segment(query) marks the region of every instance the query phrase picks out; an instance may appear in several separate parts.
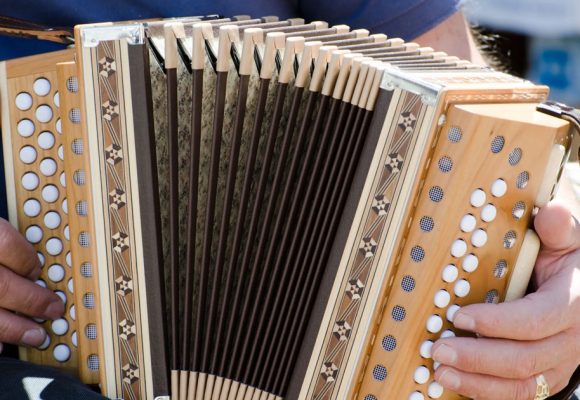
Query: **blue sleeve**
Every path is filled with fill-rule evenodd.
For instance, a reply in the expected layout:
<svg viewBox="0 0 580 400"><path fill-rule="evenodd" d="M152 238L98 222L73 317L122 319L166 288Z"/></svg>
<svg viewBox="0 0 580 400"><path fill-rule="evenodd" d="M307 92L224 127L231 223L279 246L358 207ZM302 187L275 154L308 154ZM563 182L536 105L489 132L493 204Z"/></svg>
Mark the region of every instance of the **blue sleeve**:
<svg viewBox="0 0 580 400"><path fill-rule="evenodd" d="M457 11L458 0L326 0L312 1L308 0L299 0L300 10L308 20L325 20L333 24L342 23L349 25L352 29L363 28L367 29L374 33L384 33L391 37L400 37L406 40L411 40L434 27Z"/></svg>

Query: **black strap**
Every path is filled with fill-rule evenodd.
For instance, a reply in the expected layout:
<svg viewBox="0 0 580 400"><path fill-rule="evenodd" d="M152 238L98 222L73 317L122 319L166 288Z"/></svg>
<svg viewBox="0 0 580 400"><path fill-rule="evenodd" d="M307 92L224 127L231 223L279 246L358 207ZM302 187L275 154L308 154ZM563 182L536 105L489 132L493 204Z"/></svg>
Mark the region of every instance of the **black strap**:
<svg viewBox="0 0 580 400"><path fill-rule="evenodd" d="M49 27L41 25L28 21L6 16L0 16L0 35L4 35L20 37L31 38L65 44L71 44L74 42L73 37L73 32L72 28L62 27Z"/></svg>

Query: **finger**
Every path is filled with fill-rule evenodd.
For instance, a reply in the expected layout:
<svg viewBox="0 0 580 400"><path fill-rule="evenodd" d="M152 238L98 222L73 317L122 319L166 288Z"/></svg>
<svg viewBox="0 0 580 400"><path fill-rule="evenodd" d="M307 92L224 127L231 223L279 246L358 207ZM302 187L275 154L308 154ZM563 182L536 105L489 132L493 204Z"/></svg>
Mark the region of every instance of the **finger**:
<svg viewBox="0 0 580 400"><path fill-rule="evenodd" d="M0 309L0 341L17 345L32 346L37 347L43 344L46 337L46 333L42 327L29 319L15 314L4 309Z"/></svg>
<svg viewBox="0 0 580 400"><path fill-rule="evenodd" d="M500 339L474 338L450 338L437 341L433 346L432 352L434 361L467 372L489 375L512 379L524 379L550 369L558 367L566 360L578 360L580 355L580 347L577 343L577 335L567 331L540 341L524 342Z"/></svg>
<svg viewBox="0 0 580 400"><path fill-rule="evenodd" d="M570 210L563 205L555 203L551 203L540 209L534 220L534 227L540 238L543 245L544 250L561 253L567 253L580 248L580 225L577 220L573 217Z"/></svg>
<svg viewBox="0 0 580 400"><path fill-rule="evenodd" d="M21 313L31 317L55 319L61 316L64 312L64 303L55 293L42 287L4 267L0 267L0 307L4 309Z"/></svg>
<svg viewBox="0 0 580 400"><path fill-rule="evenodd" d="M569 293L553 285L554 287L529 294L523 298L508 302L496 304L474 304L466 306L456 312L453 322L456 328L477 333L483 336L490 337L520 340L539 340L556 334L569 328L575 316L561 311L569 309Z"/></svg>
<svg viewBox="0 0 580 400"><path fill-rule="evenodd" d="M531 377L519 380L507 379L499 377L468 373L449 367L439 367L435 373L435 380L444 388L470 398L480 400L533 400L536 394L537 383L535 377ZM552 369L543 373L552 393L556 393L565 387L564 380L560 377L567 374L561 369L556 370Z"/></svg>
<svg viewBox="0 0 580 400"><path fill-rule="evenodd" d="M36 279L40 271L41 266L33 246L7 221L0 218L0 264L5 266L21 276L29 277L31 279Z"/></svg>

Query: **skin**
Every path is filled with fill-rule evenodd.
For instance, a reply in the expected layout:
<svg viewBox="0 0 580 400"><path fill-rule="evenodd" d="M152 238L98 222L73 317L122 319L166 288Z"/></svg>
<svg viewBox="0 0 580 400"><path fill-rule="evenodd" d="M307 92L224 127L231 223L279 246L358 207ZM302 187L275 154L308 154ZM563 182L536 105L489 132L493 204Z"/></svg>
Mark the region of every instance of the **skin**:
<svg viewBox="0 0 580 400"><path fill-rule="evenodd" d="M456 328L475 333L478 337L441 339L434 344L432 351L434 361L441 363L435 374L436 380L445 388L477 400L532 400L536 393L536 375L543 374L550 387L552 395L566 387L572 374L580 363L580 224L572 215L572 211L578 216L579 204L572 194L569 184L563 181L558 196L559 204L550 204L539 211L534 222L535 229L543 244L536 264L533 278L537 289L520 300L499 304L481 304L466 306L456 313L454 324ZM475 44L467 22L461 13L457 13L438 26L415 40L422 45L440 49L480 64L485 63Z"/></svg>

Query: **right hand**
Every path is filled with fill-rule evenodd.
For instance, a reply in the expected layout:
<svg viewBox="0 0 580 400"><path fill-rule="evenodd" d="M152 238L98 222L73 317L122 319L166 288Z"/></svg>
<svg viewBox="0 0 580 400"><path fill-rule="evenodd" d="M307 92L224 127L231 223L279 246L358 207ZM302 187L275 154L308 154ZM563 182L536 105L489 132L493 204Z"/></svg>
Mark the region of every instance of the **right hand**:
<svg viewBox="0 0 580 400"><path fill-rule="evenodd" d="M35 283L40 274L41 266L35 250L31 244L15 229L5 220L0 218L0 352L3 343L7 343L26 346L40 346L46 338L46 332L41 326L30 318L49 319L56 319L64 314L64 303L55 293L42 287Z"/></svg>

